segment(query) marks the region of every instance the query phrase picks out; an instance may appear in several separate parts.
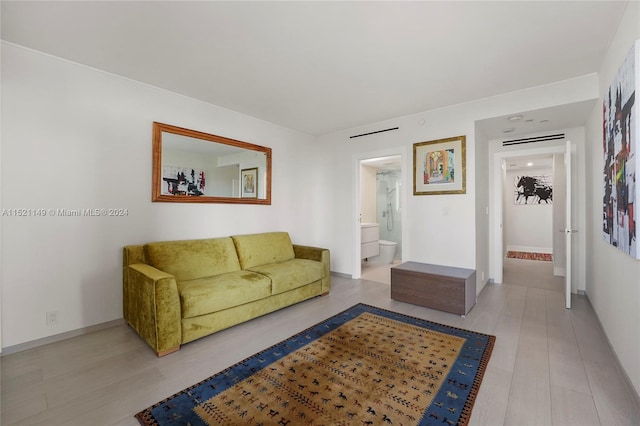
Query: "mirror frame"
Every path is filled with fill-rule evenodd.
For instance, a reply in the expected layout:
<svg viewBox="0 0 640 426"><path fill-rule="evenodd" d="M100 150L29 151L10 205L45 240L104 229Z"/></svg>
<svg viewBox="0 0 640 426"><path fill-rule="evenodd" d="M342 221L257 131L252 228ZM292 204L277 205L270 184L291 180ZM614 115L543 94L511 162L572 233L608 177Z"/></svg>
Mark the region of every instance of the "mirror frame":
<svg viewBox="0 0 640 426"><path fill-rule="evenodd" d="M248 204L254 204L271 205L271 186L272 152L271 148L261 146L220 136L197 131L157 122L153 122L153 139L152 186L152 202L202 203ZM161 194L162 182L162 136L163 132L186 136L210 142L223 144L245 149L261 152L266 154L266 198L219 197L211 196L165 195Z"/></svg>

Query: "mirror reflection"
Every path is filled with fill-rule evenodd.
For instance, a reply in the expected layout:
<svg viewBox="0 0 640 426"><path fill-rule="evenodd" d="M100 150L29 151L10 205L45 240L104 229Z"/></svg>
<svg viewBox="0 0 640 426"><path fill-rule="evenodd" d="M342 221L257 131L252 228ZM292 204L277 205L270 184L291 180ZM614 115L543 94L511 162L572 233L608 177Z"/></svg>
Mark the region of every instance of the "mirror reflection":
<svg viewBox="0 0 640 426"><path fill-rule="evenodd" d="M249 143L159 123L154 123L153 201L270 204L271 162L271 149Z"/></svg>

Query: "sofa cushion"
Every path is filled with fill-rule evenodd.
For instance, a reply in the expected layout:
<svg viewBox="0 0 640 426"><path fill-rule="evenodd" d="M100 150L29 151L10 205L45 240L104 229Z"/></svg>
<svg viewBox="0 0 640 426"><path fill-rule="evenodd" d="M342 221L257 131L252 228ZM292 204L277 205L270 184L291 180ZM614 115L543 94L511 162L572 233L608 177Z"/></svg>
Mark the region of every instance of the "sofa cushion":
<svg viewBox="0 0 640 426"><path fill-rule="evenodd" d="M181 302L183 318L189 318L222 310L271 296L271 282L268 277L249 271L237 271L209 277L177 282L178 291Z"/></svg>
<svg viewBox="0 0 640 426"><path fill-rule="evenodd" d="M321 262L303 259L293 259L283 262L258 266L250 268L250 270L264 275L270 278L272 283L272 293L277 294L285 292L311 283L315 281L320 280L324 277L324 268Z"/></svg>
<svg viewBox="0 0 640 426"><path fill-rule="evenodd" d="M162 271L173 275L177 281L182 281L211 276L240 270L240 266L233 242L230 237L223 238L159 242L150 243L145 245L146 258L149 264Z"/></svg>
<svg viewBox="0 0 640 426"><path fill-rule="evenodd" d="M242 269L247 269L256 266L269 264L286 261L295 258L295 254L293 248L288 232L271 232L269 233L253 234L232 236L240 263Z"/></svg>

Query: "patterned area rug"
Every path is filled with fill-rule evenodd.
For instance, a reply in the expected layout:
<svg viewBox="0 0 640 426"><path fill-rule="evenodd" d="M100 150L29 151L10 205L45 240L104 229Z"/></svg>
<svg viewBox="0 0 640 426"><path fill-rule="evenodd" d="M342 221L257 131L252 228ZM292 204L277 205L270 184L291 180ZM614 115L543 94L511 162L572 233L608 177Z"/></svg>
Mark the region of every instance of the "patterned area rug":
<svg viewBox="0 0 640 426"><path fill-rule="evenodd" d="M547 261L552 261L552 254L544 253L523 252L517 251L507 251L507 258L524 259L528 260Z"/></svg>
<svg viewBox="0 0 640 426"><path fill-rule="evenodd" d="M496 337L430 322L363 304L359 304L322 322L140 412L135 416L142 425L363 425L383 424L394 425L467 425Z"/></svg>

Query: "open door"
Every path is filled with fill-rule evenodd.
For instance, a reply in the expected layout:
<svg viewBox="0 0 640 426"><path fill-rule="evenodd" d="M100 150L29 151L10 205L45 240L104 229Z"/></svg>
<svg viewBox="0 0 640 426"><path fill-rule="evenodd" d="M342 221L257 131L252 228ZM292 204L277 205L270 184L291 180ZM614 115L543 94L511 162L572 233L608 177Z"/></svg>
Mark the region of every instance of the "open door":
<svg viewBox="0 0 640 426"><path fill-rule="evenodd" d="M571 169L571 142L567 140L566 143L566 150L564 155L565 159L566 183L566 214L565 229L566 247L565 298L565 307L571 310L572 271L572 244L572 236L576 231L572 229L572 222L571 218L572 214L571 196L572 198Z"/></svg>

